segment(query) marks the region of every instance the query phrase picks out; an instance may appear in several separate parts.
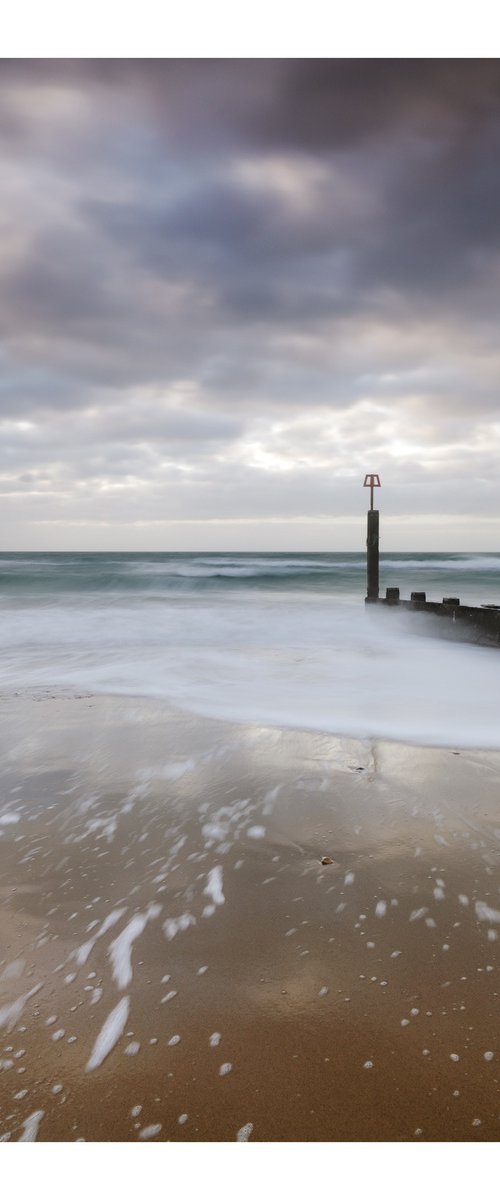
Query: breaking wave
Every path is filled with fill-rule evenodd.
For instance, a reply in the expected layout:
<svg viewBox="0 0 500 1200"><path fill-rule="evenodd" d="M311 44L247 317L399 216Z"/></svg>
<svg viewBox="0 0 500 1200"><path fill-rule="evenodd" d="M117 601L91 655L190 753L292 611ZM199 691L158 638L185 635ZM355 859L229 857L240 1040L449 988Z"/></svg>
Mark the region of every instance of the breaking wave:
<svg viewBox="0 0 500 1200"><path fill-rule="evenodd" d="M49 687L137 696L156 696L187 710L226 719L306 728L359 737L379 737L439 745L500 748L500 651L444 641L432 635L432 624L411 614L364 608L364 555L157 555L4 555L0 557L0 644L2 648L1 686L5 689ZM398 583L404 571L407 590L415 583L433 598L432 583L446 571L446 589L466 600L477 594L481 603L500 599L500 556L393 555L381 561L382 583Z"/></svg>

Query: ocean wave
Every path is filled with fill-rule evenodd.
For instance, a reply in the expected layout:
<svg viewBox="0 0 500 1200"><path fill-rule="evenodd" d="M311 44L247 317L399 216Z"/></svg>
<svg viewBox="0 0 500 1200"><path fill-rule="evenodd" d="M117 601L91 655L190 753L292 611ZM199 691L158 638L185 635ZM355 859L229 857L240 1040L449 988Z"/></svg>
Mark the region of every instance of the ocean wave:
<svg viewBox="0 0 500 1200"><path fill-rule="evenodd" d="M18 574L23 577L53 571L55 580L72 574L79 578L115 576L119 578L149 575L191 577L244 577L288 574L333 573L365 570L367 556L362 551L345 554L333 553L288 555L268 553L262 554L196 554L168 552L127 554L98 552L77 554L65 553L50 555L42 553L25 556L14 553L0 553L0 574L6 576ZM428 568L433 570L500 571L500 554L449 553L445 554L435 552L412 554L380 551L380 566L402 570Z"/></svg>
<svg viewBox="0 0 500 1200"><path fill-rule="evenodd" d="M221 560L202 560L187 562L178 561L168 562L142 562L138 564L128 564L127 573L142 576L154 575L187 578L270 578L274 576L293 576L315 574L329 574L363 565L356 560L351 561L345 560L337 561L308 559L304 560L268 560L260 557L249 561Z"/></svg>
<svg viewBox="0 0 500 1200"><path fill-rule="evenodd" d="M0 627L1 662L0 687L13 688L59 687L110 694L157 697L186 710L221 719L314 729L340 735L407 740L426 744L500 748L500 729L497 718L500 702L499 652L419 635L414 618L316 596L313 603L300 597L270 601L265 596L248 605L242 598L153 605L99 602L4 610Z"/></svg>
<svg viewBox="0 0 500 1200"><path fill-rule="evenodd" d="M383 555L380 556L380 568L392 568L400 570L421 570L425 568L431 573L435 571L449 571L459 573L463 571L480 573L490 571L500 572L500 555L457 555L442 557L424 556L420 558L390 558Z"/></svg>

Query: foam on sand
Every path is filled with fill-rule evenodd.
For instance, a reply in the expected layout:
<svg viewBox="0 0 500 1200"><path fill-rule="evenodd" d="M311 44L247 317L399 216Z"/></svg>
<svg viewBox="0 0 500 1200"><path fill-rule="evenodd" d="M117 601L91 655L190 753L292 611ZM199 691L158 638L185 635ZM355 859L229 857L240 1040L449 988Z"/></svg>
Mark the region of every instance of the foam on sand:
<svg viewBox="0 0 500 1200"><path fill-rule="evenodd" d="M85 1070L89 1072L99 1067L112 1050L123 1033L128 1019L130 1008L130 996L122 998L108 1016L96 1040L90 1057L87 1063Z"/></svg>
<svg viewBox="0 0 500 1200"><path fill-rule="evenodd" d="M139 1138L142 1140L148 1140L157 1136L161 1132L162 1126L160 1123L157 1123L143 1128L139 1133Z"/></svg>
<svg viewBox="0 0 500 1200"><path fill-rule="evenodd" d="M222 886L222 878L223 870L222 866L217 865L208 872L207 880L207 884L204 890L204 895L208 895L217 907L225 903L225 898Z"/></svg>
<svg viewBox="0 0 500 1200"><path fill-rule="evenodd" d="M44 984L40 982L17 1000L9 1004L4 1005L0 1010L0 1028L6 1025L8 1030L13 1026L21 1015L28 1000L40 991Z"/></svg>
<svg viewBox="0 0 500 1200"><path fill-rule="evenodd" d="M484 902L480 901L476 901L475 908L478 920L483 921L487 921L495 923L500 923L500 911L497 910L490 907Z"/></svg>
<svg viewBox="0 0 500 1200"><path fill-rule="evenodd" d="M111 944L108 951L112 964L113 978L119 988L122 989L128 986L132 980L133 975L131 961L131 952L133 943L143 932L148 922L158 917L161 910L160 904L151 903L144 914L136 914L122 932Z"/></svg>
<svg viewBox="0 0 500 1200"><path fill-rule="evenodd" d="M190 913L186 913L177 918L167 918L163 924L163 930L167 940L171 940L180 932L184 931L192 925L196 924L195 918Z"/></svg>
<svg viewBox="0 0 500 1200"><path fill-rule="evenodd" d="M26 960L22 958L18 958L7 964L0 974L0 982L17 979L21 977L24 972L26 964Z"/></svg>
<svg viewBox="0 0 500 1200"><path fill-rule="evenodd" d="M247 1123L239 1129L236 1135L236 1142L248 1142L249 1139L253 1131L253 1123Z"/></svg>
<svg viewBox="0 0 500 1200"><path fill-rule="evenodd" d="M37 1110L30 1115L23 1123L23 1132L18 1140L20 1142L36 1141L40 1123L44 1115L44 1110Z"/></svg>
<svg viewBox="0 0 500 1200"><path fill-rule="evenodd" d="M116 924L126 911L126 906L112 911L105 919L95 935L75 951L74 957L79 965L84 965L87 961L90 954L96 942L111 928Z"/></svg>

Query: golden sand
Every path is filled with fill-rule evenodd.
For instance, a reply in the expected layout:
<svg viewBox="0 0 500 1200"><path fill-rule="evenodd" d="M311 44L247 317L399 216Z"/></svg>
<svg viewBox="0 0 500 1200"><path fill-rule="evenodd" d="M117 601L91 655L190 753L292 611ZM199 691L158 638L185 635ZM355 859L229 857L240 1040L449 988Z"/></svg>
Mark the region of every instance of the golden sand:
<svg viewBox="0 0 500 1200"><path fill-rule="evenodd" d="M497 1140L500 1127L498 995L500 755L341 740L319 734L234 725L190 717L155 701L40 695L2 699L0 819L0 1136L5 1140L228 1141Z"/></svg>

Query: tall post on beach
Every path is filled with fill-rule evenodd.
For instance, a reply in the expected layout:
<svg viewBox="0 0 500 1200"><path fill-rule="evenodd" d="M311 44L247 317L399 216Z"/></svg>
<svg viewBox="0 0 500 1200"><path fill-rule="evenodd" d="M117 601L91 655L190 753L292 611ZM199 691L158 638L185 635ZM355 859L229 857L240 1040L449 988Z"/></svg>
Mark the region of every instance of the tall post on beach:
<svg viewBox="0 0 500 1200"><path fill-rule="evenodd" d="M370 487L370 508L367 514L367 594L366 598L368 602L376 602L379 598L379 511L373 508L373 497L374 487L381 487L379 476L375 474L365 475L363 487Z"/></svg>

